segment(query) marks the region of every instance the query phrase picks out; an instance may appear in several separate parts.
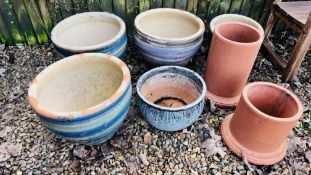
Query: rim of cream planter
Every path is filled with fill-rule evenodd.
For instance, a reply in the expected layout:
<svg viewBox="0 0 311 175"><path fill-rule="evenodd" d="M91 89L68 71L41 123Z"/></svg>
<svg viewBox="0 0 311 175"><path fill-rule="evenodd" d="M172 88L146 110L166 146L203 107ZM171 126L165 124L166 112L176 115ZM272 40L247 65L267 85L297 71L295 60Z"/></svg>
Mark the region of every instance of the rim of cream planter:
<svg viewBox="0 0 311 175"><path fill-rule="evenodd" d="M153 107L156 108L168 111L176 111L185 110L191 108L195 106L203 100L205 99L206 89L205 81L203 79L200 75L193 71L189 69L183 67L177 66L162 66L150 70L143 74L139 79L136 86L136 90L138 95L144 102ZM168 70L173 68L178 69L189 73L194 75L202 84L202 91L199 97L194 101L184 106L176 107L167 107L156 104L150 101L142 94L141 89L144 83L145 82L150 78L153 76L149 77L153 72L164 71L163 73L165 73L165 70Z"/></svg>
<svg viewBox="0 0 311 175"><path fill-rule="evenodd" d="M106 12L83 12L85 13L80 13L69 17L63 20L56 25L53 29L51 33L51 39L54 44L58 47L71 51L76 52L81 52L85 51L101 49L112 44L113 43L117 41L123 36L126 31L126 27L124 21L119 17L113 14ZM105 40L99 43L88 46L71 46L62 42L58 35L58 32L66 30L62 28L66 27L71 27L71 29L66 29L68 30L72 30L73 25L77 24L77 23L81 24L83 22L89 22L89 20L94 20L94 19L106 21L111 20L110 22L115 22L118 26L119 24L119 30L116 35L111 38L107 40Z"/></svg>
<svg viewBox="0 0 311 175"><path fill-rule="evenodd" d="M237 14L224 14L217 16L211 20L210 25L210 30L213 34L216 26L217 25L226 22L239 22L243 23L248 24L256 28L263 34L264 34L264 31L261 25L256 21L249 17Z"/></svg>
<svg viewBox="0 0 311 175"><path fill-rule="evenodd" d="M100 53L85 53L83 54L79 54L68 57L66 59L62 59L50 65L37 75L32 81L28 91L28 100L32 108L39 114L48 118L57 119L74 119L86 117L90 115L100 111L108 107L120 98L127 89L128 85L129 87L131 77L129 69L123 61L116 57L111 55ZM84 60L89 60L94 58L94 61L102 62L104 61L115 66L119 69L122 74L122 81L120 78L120 85L116 89L110 96L99 103L93 106L82 109L78 111L73 111L65 112L49 109L41 104L40 103L40 86L44 85L45 83L49 83L48 76L57 76L57 71L67 69L67 65L76 64Z"/></svg>
<svg viewBox="0 0 311 175"><path fill-rule="evenodd" d="M204 23L200 18L193 14L189 12L182 10L178 9L166 8L156 8L158 9L153 9L145 11L139 14L135 19L134 24L136 31L137 31L146 36L151 40L162 44L165 43L170 44L168 43L173 43L186 42L196 40L201 37L204 33L205 27ZM141 22L143 19L149 17L151 15L156 15L160 14L160 16L164 16L162 15L166 13L170 15L176 15L175 19L176 18L180 18L185 21L186 20L188 20L188 23L195 23L196 26L197 24L197 28L196 32L184 37L165 37L154 34L154 32L147 31L142 27ZM160 29L164 26L158 26L162 24L153 24L156 29ZM145 21L150 23L150 20Z"/></svg>

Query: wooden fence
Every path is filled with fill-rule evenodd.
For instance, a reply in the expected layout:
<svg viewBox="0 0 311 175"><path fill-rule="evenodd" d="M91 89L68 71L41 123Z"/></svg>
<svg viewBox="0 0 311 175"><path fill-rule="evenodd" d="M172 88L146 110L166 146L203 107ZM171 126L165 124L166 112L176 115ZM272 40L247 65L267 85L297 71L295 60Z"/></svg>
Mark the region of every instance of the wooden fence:
<svg viewBox="0 0 311 175"><path fill-rule="evenodd" d="M126 23L128 28L128 32L131 33L133 28L132 24L136 15L140 12L153 8L166 7L183 9L195 14L202 18L206 24L214 17L220 14L229 13L238 13L249 16L263 24L266 17L266 13L274 0L0 0L0 43L5 43L11 45L19 43L24 43L30 45L40 44L48 41L50 32L55 24L56 24L61 20L73 14L88 11L106 11L114 13L122 18Z"/></svg>

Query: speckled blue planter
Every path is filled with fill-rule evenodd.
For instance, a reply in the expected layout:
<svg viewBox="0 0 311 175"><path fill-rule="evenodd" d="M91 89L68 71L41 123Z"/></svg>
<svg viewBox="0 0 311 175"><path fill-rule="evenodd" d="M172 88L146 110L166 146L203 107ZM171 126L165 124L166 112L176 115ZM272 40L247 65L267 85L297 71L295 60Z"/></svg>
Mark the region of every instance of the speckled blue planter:
<svg viewBox="0 0 311 175"><path fill-rule="evenodd" d="M54 46L56 50L60 57L65 57L81 53L93 52L110 54L122 59L124 56L127 44L126 28L125 24L123 20L117 16L106 12L86 12L71 16L63 20L54 27L51 33L51 39Z"/></svg>
<svg viewBox="0 0 311 175"><path fill-rule="evenodd" d="M37 114L43 125L47 129L57 135L72 141L84 144L98 144L103 142L110 138L118 129L121 125L126 116L130 106L132 93L129 70L123 61L113 56L97 53L89 53L76 55L58 61L49 66L40 73L36 77L32 82L28 92L28 99L31 106Z"/></svg>
<svg viewBox="0 0 311 175"><path fill-rule="evenodd" d="M204 108L205 102L206 85L203 79L196 73L188 69L176 66L163 66L151 70L142 75L138 81L136 87L138 95L138 102L141 113L145 116L149 123L160 130L169 131L177 131L185 128L194 123L201 114Z"/></svg>
<svg viewBox="0 0 311 175"><path fill-rule="evenodd" d="M154 9L143 12L135 18L135 27L134 34L135 44L144 57L145 61L153 66L170 65L176 65L183 66L187 64L196 53L202 44L205 27L203 22L201 19L189 12L177 9L161 8Z"/></svg>

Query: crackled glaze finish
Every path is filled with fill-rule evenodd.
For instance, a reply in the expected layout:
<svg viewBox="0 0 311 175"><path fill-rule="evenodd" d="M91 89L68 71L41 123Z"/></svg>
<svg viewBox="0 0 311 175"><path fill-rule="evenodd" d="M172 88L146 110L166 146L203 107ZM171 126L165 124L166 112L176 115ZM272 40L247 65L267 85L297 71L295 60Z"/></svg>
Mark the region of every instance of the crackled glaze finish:
<svg viewBox="0 0 311 175"><path fill-rule="evenodd" d="M188 12L177 9L162 8L158 9L154 9L143 12L136 17L135 21L135 25L134 37L136 45L144 57L146 62L153 66L170 65L178 65L183 66L187 64L196 53L202 44L205 27L203 21L196 16Z"/></svg>
<svg viewBox="0 0 311 175"><path fill-rule="evenodd" d="M150 124L159 129L167 131L175 131L183 129L195 122L202 112L204 108L205 101L204 97L206 92L206 87L202 78L194 72L188 69L176 66L161 66L163 67L156 68L149 71L142 76L137 83L137 92L139 97L138 102L141 113L144 115ZM159 103L159 99L165 99Z"/></svg>
<svg viewBox="0 0 311 175"><path fill-rule="evenodd" d="M28 97L30 105L38 115L44 127L57 135L75 142L86 144L97 144L105 141L111 137L117 130L120 126L125 118L130 105L132 92L130 80L130 73L124 62L113 56L105 54L95 53L88 53L71 56L58 61L49 66L36 76L31 85L28 92Z"/></svg>
<svg viewBox="0 0 311 175"><path fill-rule="evenodd" d="M126 50L127 42L126 29L124 21L117 16L106 12L86 12L71 16L63 20L54 27L51 33L51 39L54 45L56 50L61 57L65 57L81 53L94 52L110 54L122 59Z"/></svg>

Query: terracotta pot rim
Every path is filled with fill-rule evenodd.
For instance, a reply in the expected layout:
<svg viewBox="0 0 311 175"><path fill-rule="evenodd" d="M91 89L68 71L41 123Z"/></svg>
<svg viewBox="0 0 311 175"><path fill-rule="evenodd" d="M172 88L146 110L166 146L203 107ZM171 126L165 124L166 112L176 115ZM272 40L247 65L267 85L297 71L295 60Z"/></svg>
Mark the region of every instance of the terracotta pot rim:
<svg viewBox="0 0 311 175"><path fill-rule="evenodd" d="M240 98L240 95L238 95L234 97L223 97L216 95L212 93L207 90L206 93L206 98L210 100L212 100L216 103L215 104L221 107L232 107L236 106Z"/></svg>
<svg viewBox="0 0 311 175"><path fill-rule="evenodd" d="M299 119L303 112L303 108L301 103L299 100L292 92L285 88L280 86L273 83L267 82L255 82L247 84L243 90L241 97L250 108L260 116L273 121L282 122L290 122L295 121ZM269 86L271 87L279 90L282 91L287 94L294 100L296 105L297 105L297 112L293 115L291 117L283 118L275 117L267 114L261 111L256 107L252 104L248 97L248 90L255 86Z"/></svg>
<svg viewBox="0 0 311 175"><path fill-rule="evenodd" d="M77 14L76 14L64 19L61 21L52 29L51 34L51 40L57 47L74 52L81 52L93 50L96 50L104 48L112 44L122 38L122 37L126 32L126 27L124 21L119 17L113 14L106 12L85 12ZM118 33L111 39L102 43L89 46L75 46L73 47L63 43L59 41L56 35L56 33L62 26L63 25L69 23L73 20L77 19L81 17L95 17L93 16L105 18L109 18L115 20L120 25L120 29Z"/></svg>
<svg viewBox="0 0 311 175"><path fill-rule="evenodd" d="M155 9L151 9L143 12L138 15L137 16L134 21L134 26L137 31L147 37L156 42L161 43L171 43L178 42L176 43L192 41L198 39L198 38L203 36L205 30L205 26L203 21L198 17L190 12L178 9L168 8L159 8ZM173 38L161 37L153 35L142 30L139 24L139 22L145 15L154 13L158 13L161 12L172 12L180 15L187 16L191 18L196 21L197 24L198 22L199 28L196 33L193 34L189 36L181 38Z"/></svg>
<svg viewBox="0 0 311 175"><path fill-rule="evenodd" d="M256 28L248 24L243 23L239 22L225 22L220 24L215 27L215 31L214 34L223 41L230 44L243 46L244 47L252 47L261 43L264 37L264 35ZM259 36L259 39L253 42L244 43L240 42L233 41L226 38L219 33L219 28L226 25L232 24L244 26L250 28L256 32Z"/></svg>
<svg viewBox="0 0 311 175"><path fill-rule="evenodd" d="M57 119L64 119L68 120L87 117L108 107L120 98L126 91L130 85L131 81L131 77L130 72L127 66L123 61L116 57L111 55L100 53L82 53L84 54L79 54L68 57L57 61L47 67L35 77L32 81L30 86L28 90L28 100L31 106L35 111L37 113L48 118ZM45 79L45 75L50 73L54 67L65 64L69 62L80 59L91 59L87 57L99 57L104 60L108 60L116 65L122 71L123 77L119 87L116 90L109 98L105 99L97 105L78 111L68 112L60 112L45 108L40 105L37 99L37 86L41 79Z"/></svg>
<svg viewBox="0 0 311 175"><path fill-rule="evenodd" d="M193 107L200 103L203 100L205 100L206 88L205 82L201 76L197 73L189 69L183 67L177 66L162 66L150 70L145 73L141 76L137 82L136 86L136 90L138 95L144 102L153 107L159 109L167 111L179 111L188 109ZM146 98L143 95L142 96L140 84L141 86L148 78L149 74L162 70L168 70L173 68L174 69L178 69L183 71L188 72L192 74L197 78L199 79L202 85L202 91L200 92L200 96L194 101L191 103L184 106L178 107L167 107L158 105L151 102Z"/></svg>
<svg viewBox="0 0 311 175"><path fill-rule="evenodd" d="M258 22L251 18L243 15L237 14L221 14L223 15L219 15L213 18L210 23L210 30L213 34L214 32L215 27L214 23L219 19L227 17L234 17L247 20L250 21L252 21L258 28L260 32L264 33L264 31L262 27ZM225 23L224 21L223 23Z"/></svg>

